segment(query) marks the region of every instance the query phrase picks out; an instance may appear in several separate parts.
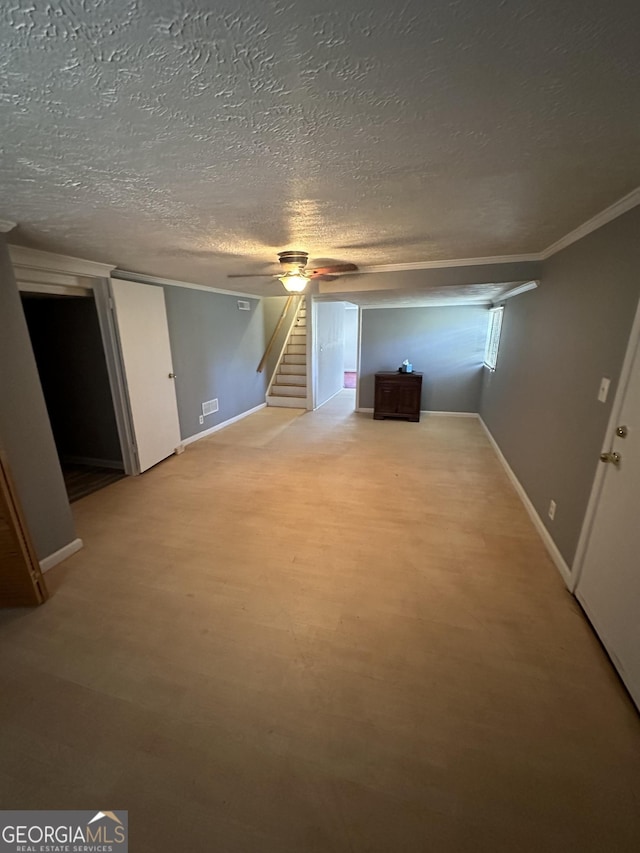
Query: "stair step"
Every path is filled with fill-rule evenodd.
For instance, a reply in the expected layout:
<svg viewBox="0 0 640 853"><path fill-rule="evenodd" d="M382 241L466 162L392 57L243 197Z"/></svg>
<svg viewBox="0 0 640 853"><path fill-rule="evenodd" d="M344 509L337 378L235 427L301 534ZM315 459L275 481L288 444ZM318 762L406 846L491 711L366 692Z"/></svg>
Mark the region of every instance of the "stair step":
<svg viewBox="0 0 640 853"><path fill-rule="evenodd" d="M306 386L306 372L303 374L292 374L284 373L279 369L276 379L276 383L286 385Z"/></svg>
<svg viewBox="0 0 640 853"><path fill-rule="evenodd" d="M306 387L304 387L293 385L284 385L274 384L271 389L271 396L298 397L306 397Z"/></svg>
<svg viewBox="0 0 640 853"><path fill-rule="evenodd" d="M283 363L288 364L305 365L306 370L306 355L290 354L288 353L283 356Z"/></svg>
<svg viewBox="0 0 640 853"><path fill-rule="evenodd" d="M292 336L295 336L297 338L306 338L306 326L294 326L292 329Z"/></svg>
<svg viewBox="0 0 640 853"><path fill-rule="evenodd" d="M268 406L276 407L289 408L306 409L306 398L292 397L277 397L269 395L266 400Z"/></svg>
<svg viewBox="0 0 640 853"><path fill-rule="evenodd" d="M306 351L306 345L301 345L290 343L287 345L286 354L289 355L305 355Z"/></svg>
<svg viewBox="0 0 640 853"><path fill-rule="evenodd" d="M306 364L290 364L282 363L279 368L278 372L283 374L290 375L301 375L306 376Z"/></svg>

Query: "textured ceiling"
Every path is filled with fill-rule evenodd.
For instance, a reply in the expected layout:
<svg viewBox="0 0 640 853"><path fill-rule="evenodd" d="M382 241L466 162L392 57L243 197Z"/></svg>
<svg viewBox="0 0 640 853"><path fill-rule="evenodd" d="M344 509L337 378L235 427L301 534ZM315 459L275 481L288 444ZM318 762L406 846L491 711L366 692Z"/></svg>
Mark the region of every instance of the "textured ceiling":
<svg viewBox="0 0 640 853"><path fill-rule="evenodd" d="M115 264L125 269L228 288L263 291L261 279L225 280L226 273L263 270L283 248L306 249L315 257L351 260L362 265L538 252L640 184L640 75L637 0L566 0L550 3L516 0L409 0L398 5L385 0L214 0L81 0L5 0L0 7L0 119L1 123L0 218L19 222L11 241Z"/></svg>

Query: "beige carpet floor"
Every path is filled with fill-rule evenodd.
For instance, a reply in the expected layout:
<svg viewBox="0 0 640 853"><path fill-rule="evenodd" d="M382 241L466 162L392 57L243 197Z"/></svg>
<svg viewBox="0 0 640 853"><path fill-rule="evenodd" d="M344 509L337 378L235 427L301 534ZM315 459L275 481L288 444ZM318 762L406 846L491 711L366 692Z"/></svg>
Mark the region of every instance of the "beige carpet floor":
<svg viewBox="0 0 640 853"><path fill-rule="evenodd" d="M640 720L574 599L567 592L476 420L425 416L420 424L378 420L353 412L353 392L345 391L315 414L268 408L198 443L137 478L126 478L72 506L85 548L46 575L54 596L41 609L0 613L0 802L3 808L128 809L133 853L473 853L636 852L640 845Z"/></svg>

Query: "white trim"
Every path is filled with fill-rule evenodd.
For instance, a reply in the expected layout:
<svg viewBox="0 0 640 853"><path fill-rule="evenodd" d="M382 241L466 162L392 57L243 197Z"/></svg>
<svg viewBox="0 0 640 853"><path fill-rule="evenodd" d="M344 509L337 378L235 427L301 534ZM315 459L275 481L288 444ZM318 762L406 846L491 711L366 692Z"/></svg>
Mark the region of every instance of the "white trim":
<svg viewBox="0 0 640 853"><path fill-rule="evenodd" d="M17 225L17 223L11 221L5 220L0 220L0 233L7 233L14 229Z"/></svg>
<svg viewBox="0 0 640 853"><path fill-rule="evenodd" d="M610 415L603 439L603 450L609 450L611 438L619 421L625 395L627 391L636 352L640 342L640 299L636 311ZM574 585L578 583L585 559L606 473L606 465L599 464L596 470L592 488L579 538L573 565Z"/></svg>
<svg viewBox="0 0 640 853"><path fill-rule="evenodd" d="M205 291L207 292L246 298L260 301L264 297L253 293L231 290L222 289L194 283L177 280L169 279L157 276L127 271L114 267L110 277L116 279L146 284L168 286Z"/></svg>
<svg viewBox="0 0 640 853"><path fill-rule="evenodd" d="M77 538L72 541L47 557L39 561L40 568L42 572L46 572L81 549L83 546L83 541L79 538Z"/></svg>
<svg viewBox="0 0 640 853"><path fill-rule="evenodd" d="M362 266L356 271L342 274L340 275L356 275L364 273L380 273L413 270L438 269L442 268L511 263L531 262L540 260L540 253L528 253L530 254L490 256L473 258L462 258L443 260L428 261Z"/></svg>
<svg viewBox="0 0 640 853"><path fill-rule="evenodd" d="M95 302L102 338L119 439L123 459L125 475L136 475L140 473L132 418L127 391L112 292L110 278L105 278L95 282L93 287Z"/></svg>
<svg viewBox="0 0 640 853"><path fill-rule="evenodd" d="M511 468L483 419L479 415L479 420L496 454L540 536L551 558L569 590L573 592L574 582L570 569L563 557L520 482Z"/></svg>
<svg viewBox="0 0 640 853"><path fill-rule="evenodd" d="M617 201L558 240L539 253L539 259L544 260L584 237L637 206L640 202L640 186L622 198Z"/></svg>
<svg viewBox="0 0 640 853"><path fill-rule="evenodd" d="M354 389L346 389L342 387L335 391L332 395L317 406L313 411L316 411L323 407L327 403L340 393L345 390L356 390Z"/></svg>
<svg viewBox="0 0 640 853"><path fill-rule="evenodd" d="M25 267L52 272L60 272L72 275L95 277L108 277L115 266L64 255L13 245L8 245L10 258L14 267Z"/></svg>
<svg viewBox="0 0 640 853"><path fill-rule="evenodd" d="M495 306L495 304L511 298L534 289L538 288L540 282L533 280L532 281L526 282L507 291L496 298L493 303Z"/></svg>
<svg viewBox="0 0 640 853"><path fill-rule="evenodd" d="M474 307L490 307L492 303L491 299L484 297L478 297L474 299L458 298L460 299L451 298L447 300L435 300L419 304L406 302L408 298L419 300L423 298L428 299L428 288L421 291L397 291L405 294L404 300L401 295L398 300L391 300L374 304L359 306L364 310L388 309L397 308L428 308L473 306ZM370 294L382 291L360 291L353 294L357 299L360 293ZM322 301L343 301L339 299L331 300L327 299ZM497 300L502 299L502 295L493 299ZM383 291L385 294L390 291Z"/></svg>
<svg viewBox="0 0 640 853"><path fill-rule="evenodd" d="M316 341L317 319L317 306L316 295L315 293L305 297L306 337L306 352L305 356L306 362L307 394L306 407L307 411L313 411L316 407L318 379L318 355Z"/></svg>
<svg viewBox="0 0 640 853"><path fill-rule="evenodd" d="M375 408L371 407L361 407L357 406L355 410L356 412L363 413L373 413Z"/></svg>
<svg viewBox="0 0 640 853"><path fill-rule="evenodd" d="M262 403L255 407L216 425L206 430L202 431L182 440L182 446L183 448L224 428L266 407L267 403Z"/></svg>
<svg viewBox="0 0 640 853"><path fill-rule="evenodd" d="M483 361L483 365L492 372L495 372L499 353L504 311L504 305L491 308L489 312L489 321Z"/></svg>
<svg viewBox="0 0 640 853"><path fill-rule="evenodd" d="M479 418L479 414L474 412L465 412L443 411L421 410L421 414L433 416L445 416L449 417L472 418Z"/></svg>
<svg viewBox="0 0 640 853"><path fill-rule="evenodd" d="M360 386L361 364L362 336L362 325L363 315L361 306L358 306L357 337L356 380L356 388L355 411L360 411Z"/></svg>
<svg viewBox="0 0 640 853"><path fill-rule="evenodd" d="M44 283L40 282L32 282L21 280L17 280L18 290L25 293L39 293L44 294L70 296L79 298L84 297L92 297L93 291L90 286L85 287L80 284L76 285L64 284L66 285Z"/></svg>

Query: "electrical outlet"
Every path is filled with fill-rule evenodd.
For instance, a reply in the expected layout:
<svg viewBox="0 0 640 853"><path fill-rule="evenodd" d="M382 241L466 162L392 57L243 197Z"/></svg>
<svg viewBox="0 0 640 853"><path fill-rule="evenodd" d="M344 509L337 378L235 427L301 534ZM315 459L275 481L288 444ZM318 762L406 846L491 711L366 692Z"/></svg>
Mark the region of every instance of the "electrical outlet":
<svg viewBox="0 0 640 853"><path fill-rule="evenodd" d="M600 385L597 400L605 404L607 398L610 384L610 379L606 377L603 377Z"/></svg>
<svg viewBox="0 0 640 853"><path fill-rule="evenodd" d="M199 416L199 421L200 425L203 425L204 423L204 416L202 415Z"/></svg>
<svg viewBox="0 0 640 853"><path fill-rule="evenodd" d="M556 507L556 502L553 500L551 500L549 505L548 514L549 519L553 521L555 517Z"/></svg>

